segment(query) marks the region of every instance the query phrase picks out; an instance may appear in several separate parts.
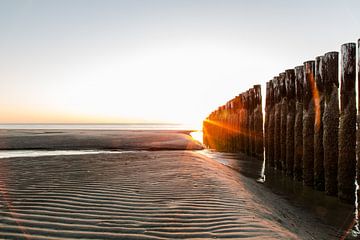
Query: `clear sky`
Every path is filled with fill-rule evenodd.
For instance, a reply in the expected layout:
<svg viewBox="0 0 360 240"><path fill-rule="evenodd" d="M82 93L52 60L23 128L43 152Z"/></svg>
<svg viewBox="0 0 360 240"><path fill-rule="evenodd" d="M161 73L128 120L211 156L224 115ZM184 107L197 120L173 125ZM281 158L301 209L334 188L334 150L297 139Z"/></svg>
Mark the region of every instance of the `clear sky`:
<svg viewBox="0 0 360 240"><path fill-rule="evenodd" d="M252 0L246 1L216 0L127 0L63 0L59 1L49 0L0 0L0 123L61 122L71 123L160 122L175 122L197 124L211 111L239 93L258 83L263 84L285 69L292 68L328 51L339 50L341 44L357 40L360 36L360 0L293 1L289 0Z"/></svg>

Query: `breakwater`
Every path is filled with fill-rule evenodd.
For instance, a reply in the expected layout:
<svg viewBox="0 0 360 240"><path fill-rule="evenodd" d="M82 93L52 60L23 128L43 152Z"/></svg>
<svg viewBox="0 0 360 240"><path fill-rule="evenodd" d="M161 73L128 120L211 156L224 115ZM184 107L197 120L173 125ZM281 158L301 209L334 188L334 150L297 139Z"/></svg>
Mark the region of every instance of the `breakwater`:
<svg viewBox="0 0 360 240"><path fill-rule="evenodd" d="M347 43L342 45L339 52L335 51L328 52L293 68L280 73L265 84L266 92L264 114L262 108L261 85L256 85L225 103L209 114L203 123L203 140L206 147L219 151L230 152L241 152L265 161L266 169L275 172L280 172L295 181L301 181L304 185L319 191L324 191L325 195L336 196L341 201L356 206L356 176L360 177L360 164L356 164L360 156L360 149L359 145L360 133L356 131L360 124L358 103L360 90L356 91L356 79L360 77L360 73L356 66L360 64L359 58L356 53L359 49L360 39L357 43Z"/></svg>

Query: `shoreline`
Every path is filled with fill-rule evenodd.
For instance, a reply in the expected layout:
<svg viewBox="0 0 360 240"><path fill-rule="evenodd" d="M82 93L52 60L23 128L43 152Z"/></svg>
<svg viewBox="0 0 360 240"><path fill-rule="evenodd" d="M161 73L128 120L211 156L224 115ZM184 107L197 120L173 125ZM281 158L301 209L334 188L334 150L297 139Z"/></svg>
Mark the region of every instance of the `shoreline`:
<svg viewBox="0 0 360 240"><path fill-rule="evenodd" d="M80 130L66 129L9 129L5 130L0 130L0 150L113 150L192 150L203 150L202 144L191 137L191 130L107 130L88 130L84 129Z"/></svg>

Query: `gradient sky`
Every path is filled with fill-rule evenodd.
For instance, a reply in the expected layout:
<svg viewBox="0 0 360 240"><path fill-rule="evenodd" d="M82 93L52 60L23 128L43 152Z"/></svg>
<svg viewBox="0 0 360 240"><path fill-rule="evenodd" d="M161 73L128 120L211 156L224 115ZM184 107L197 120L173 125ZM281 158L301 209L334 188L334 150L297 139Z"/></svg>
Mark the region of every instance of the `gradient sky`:
<svg viewBox="0 0 360 240"><path fill-rule="evenodd" d="M339 50L341 44L357 40L360 36L360 1L330 1L251 0L247 1L213 0L131 0L127 1L93 0L36 0L30 1L0 0L0 123L25 123L46 122L87 123L142 122L175 122L197 124L210 112L234 96L258 83L263 84L285 69L292 68L328 51Z"/></svg>

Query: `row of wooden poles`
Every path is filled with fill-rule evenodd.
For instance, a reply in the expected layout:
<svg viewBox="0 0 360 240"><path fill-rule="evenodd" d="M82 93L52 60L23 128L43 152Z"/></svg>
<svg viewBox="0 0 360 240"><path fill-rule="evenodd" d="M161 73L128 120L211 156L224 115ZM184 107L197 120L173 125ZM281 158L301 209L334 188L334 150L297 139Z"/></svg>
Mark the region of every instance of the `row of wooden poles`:
<svg viewBox="0 0 360 240"><path fill-rule="evenodd" d="M230 100L225 105L221 106L210 114L203 123L203 143L208 147L219 151L232 152L242 152L262 159L264 150L263 143L263 117L262 106L261 85L254 85L254 87Z"/></svg>
<svg viewBox="0 0 360 240"><path fill-rule="evenodd" d="M203 123L204 143L208 147L222 151L241 152L260 157L262 156L264 146L265 152L266 170L274 169L287 175L291 178L320 191L325 191L326 195L338 196L340 200L354 205L356 192L356 174L357 170L360 179L360 164L357 165L356 144L357 139L356 132L357 125L356 92L355 88L356 78L356 63L360 65L360 61L356 56L356 43L348 43L341 46L341 52L329 52L322 56L315 57L315 61L307 61L302 65L285 71L266 83L266 91L264 129L264 136L263 134L260 84L233 99L210 114Z"/></svg>
<svg viewBox="0 0 360 240"><path fill-rule="evenodd" d="M266 84L265 128L265 159L268 167L280 170L296 180L303 181L304 185L313 187L317 190L324 191L329 195L337 196L343 201L350 203L355 203L356 179L356 123L357 119L355 86L356 80L356 43L348 43L341 46L340 61L338 52L329 52L322 56L316 57L315 61L307 61L302 65L286 71L273 79ZM339 65L340 67L340 102L339 99Z"/></svg>

